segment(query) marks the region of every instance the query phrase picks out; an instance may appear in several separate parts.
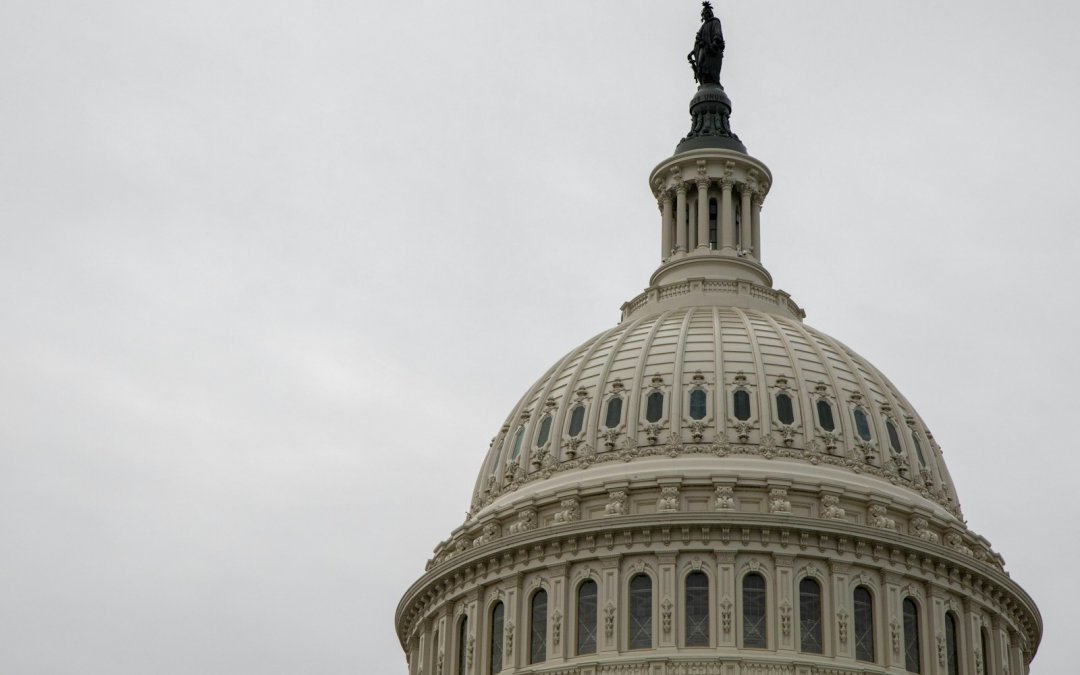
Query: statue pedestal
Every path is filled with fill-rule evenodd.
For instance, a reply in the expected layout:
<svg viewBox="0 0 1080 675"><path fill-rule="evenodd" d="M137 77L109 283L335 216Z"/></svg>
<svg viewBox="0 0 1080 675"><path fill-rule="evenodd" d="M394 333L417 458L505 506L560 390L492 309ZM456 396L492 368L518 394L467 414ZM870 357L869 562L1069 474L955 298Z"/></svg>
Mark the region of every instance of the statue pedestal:
<svg viewBox="0 0 1080 675"><path fill-rule="evenodd" d="M746 147L731 130L729 120L732 108L731 101L720 84L702 84L689 104L692 121L691 131L676 147L675 154L705 148L721 148L746 153Z"/></svg>

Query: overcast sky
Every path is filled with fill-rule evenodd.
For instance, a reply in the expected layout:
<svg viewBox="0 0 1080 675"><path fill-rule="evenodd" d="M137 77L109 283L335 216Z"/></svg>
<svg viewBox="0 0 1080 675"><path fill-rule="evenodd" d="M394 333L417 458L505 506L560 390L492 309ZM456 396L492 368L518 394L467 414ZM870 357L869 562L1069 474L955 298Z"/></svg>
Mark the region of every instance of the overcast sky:
<svg viewBox="0 0 1080 675"><path fill-rule="evenodd" d="M561 355L618 320L618 306L641 290L658 262L659 215L645 181L688 129L687 103L695 88L685 58L698 23L697 1L432 2L186 0L182 2L3 0L0 17L0 672L16 675L404 674L405 661L392 627L395 605L439 541L461 522L487 445L522 392ZM807 323L840 339L881 368L915 405L943 447L970 525L1003 552L1013 578L1036 598L1047 626L1035 673L1075 671L1078 535L1076 420L1079 402L1077 178L1080 174L1080 6L1073 2L960 0L743 2L717 2L728 44L723 81L734 103L733 128L776 178L763 214L763 256L777 283L808 311Z"/></svg>

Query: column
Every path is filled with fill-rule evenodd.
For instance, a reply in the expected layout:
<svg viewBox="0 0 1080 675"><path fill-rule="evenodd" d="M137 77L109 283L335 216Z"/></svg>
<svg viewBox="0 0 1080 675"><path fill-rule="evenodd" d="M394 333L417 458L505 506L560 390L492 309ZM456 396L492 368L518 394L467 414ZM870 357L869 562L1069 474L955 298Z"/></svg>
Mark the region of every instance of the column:
<svg viewBox="0 0 1080 675"><path fill-rule="evenodd" d="M709 250L709 190L710 180L705 177L697 179L697 199L698 203L697 216L697 249Z"/></svg>
<svg viewBox="0 0 1080 675"><path fill-rule="evenodd" d="M698 197L696 192L693 197L688 198L688 251L692 251L698 246L697 235L697 217L698 211L696 207Z"/></svg>
<svg viewBox="0 0 1080 675"><path fill-rule="evenodd" d="M798 596L794 584L794 556L774 554L775 577L776 587L774 595L776 599L779 619L780 634L777 642L779 650L796 651L797 647L795 642L798 631L798 627L794 625L795 607L798 602Z"/></svg>
<svg viewBox="0 0 1080 675"><path fill-rule="evenodd" d="M619 600L622 581L619 574L619 556L611 556L601 559L601 578L599 582L597 615L598 613L598 654L617 652L620 626L620 604Z"/></svg>
<svg viewBox="0 0 1080 675"><path fill-rule="evenodd" d="M833 634L835 638L833 645L833 653L838 656L850 658L854 658L854 622L852 597L848 581L850 572L848 564L836 562L830 562L830 582L831 604L835 612L835 620Z"/></svg>
<svg viewBox="0 0 1080 675"><path fill-rule="evenodd" d="M674 243L673 241L674 225L675 227L673 208L673 194L671 189L664 189L661 193L662 223L662 242L661 261L667 260L671 256Z"/></svg>
<svg viewBox="0 0 1080 675"><path fill-rule="evenodd" d="M687 187L685 183L681 182L675 186L676 196L676 251L680 253L686 252L687 248L687 232L686 228L687 214L687 210L686 193Z"/></svg>
<svg viewBox="0 0 1080 675"><path fill-rule="evenodd" d="M567 564L563 564L548 569L548 579L551 586L551 591L549 595L549 616L548 661L563 660L571 653L565 647L567 637L573 639L573 634L566 625L568 613L567 600L567 589L569 585Z"/></svg>
<svg viewBox="0 0 1080 675"><path fill-rule="evenodd" d="M759 262L762 261L760 235L760 216L764 195L760 190L754 192L753 196L751 209L752 239L753 252L754 256Z"/></svg>
<svg viewBox="0 0 1080 675"><path fill-rule="evenodd" d="M717 636L717 644L721 647L732 647L736 646L737 619L735 615L737 608L741 606L741 600L736 598L736 587L735 554L730 552L716 552L717 583L717 596L719 600L719 618Z"/></svg>
<svg viewBox="0 0 1080 675"><path fill-rule="evenodd" d="M729 178L721 179L722 197L720 209L721 213L721 248L724 250L733 251L735 246L734 215L733 211L732 192L733 183Z"/></svg>
<svg viewBox="0 0 1080 675"><path fill-rule="evenodd" d="M748 248L753 249L753 255L756 256L757 250L756 245L757 233L752 223L751 192L749 185L744 183L741 187L740 191L741 199L741 208L744 242L744 249Z"/></svg>

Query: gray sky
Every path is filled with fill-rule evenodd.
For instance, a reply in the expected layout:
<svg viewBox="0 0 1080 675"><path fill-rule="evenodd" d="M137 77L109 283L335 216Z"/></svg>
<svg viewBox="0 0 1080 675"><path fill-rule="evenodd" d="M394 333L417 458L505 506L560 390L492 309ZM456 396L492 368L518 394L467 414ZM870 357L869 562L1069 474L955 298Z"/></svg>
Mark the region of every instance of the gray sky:
<svg viewBox="0 0 1080 675"><path fill-rule="evenodd" d="M406 664L393 631L393 608L436 544L461 522L487 444L520 394L559 356L618 319L618 306L644 287L657 262L659 219L645 179L688 129L686 106L694 87L685 59L697 24L698 2L243 2L236 0L154 2L4 0L0 16L0 672L33 675L403 673ZM1035 672L1071 672L1079 585L1067 564L1078 558L1075 439L1067 433L1078 407L1076 178L1080 173L1080 48L1076 2L959 0L748 2L718 2L728 43L724 83L734 102L733 127L776 177L763 217L763 254L776 282L808 310L808 323L842 340L880 367L917 407L943 447L971 527L989 538L1042 609L1047 628Z"/></svg>

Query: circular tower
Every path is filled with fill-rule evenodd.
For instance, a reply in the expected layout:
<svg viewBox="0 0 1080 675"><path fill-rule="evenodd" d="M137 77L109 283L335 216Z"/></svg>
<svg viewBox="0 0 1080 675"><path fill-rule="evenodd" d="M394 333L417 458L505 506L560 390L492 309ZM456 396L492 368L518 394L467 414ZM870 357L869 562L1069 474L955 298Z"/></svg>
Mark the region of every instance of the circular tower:
<svg viewBox="0 0 1080 675"><path fill-rule="evenodd" d="M775 289L761 258L761 208L773 180L767 165L750 155L730 127L731 102L718 79L724 46L720 23L706 2L690 59L699 87L690 104L691 131L648 177L660 211L660 262L645 291L622 305L622 322L561 357L514 405L480 465L468 518L436 550L424 573L399 603L395 623L412 675L480 675L542 673L565 675L791 675L877 673L1020 675L1026 672L1041 637L1041 620L1032 599L1004 572L1003 559L984 538L968 529L939 447L913 406L879 370L847 346L803 323L805 312L785 292Z"/></svg>

